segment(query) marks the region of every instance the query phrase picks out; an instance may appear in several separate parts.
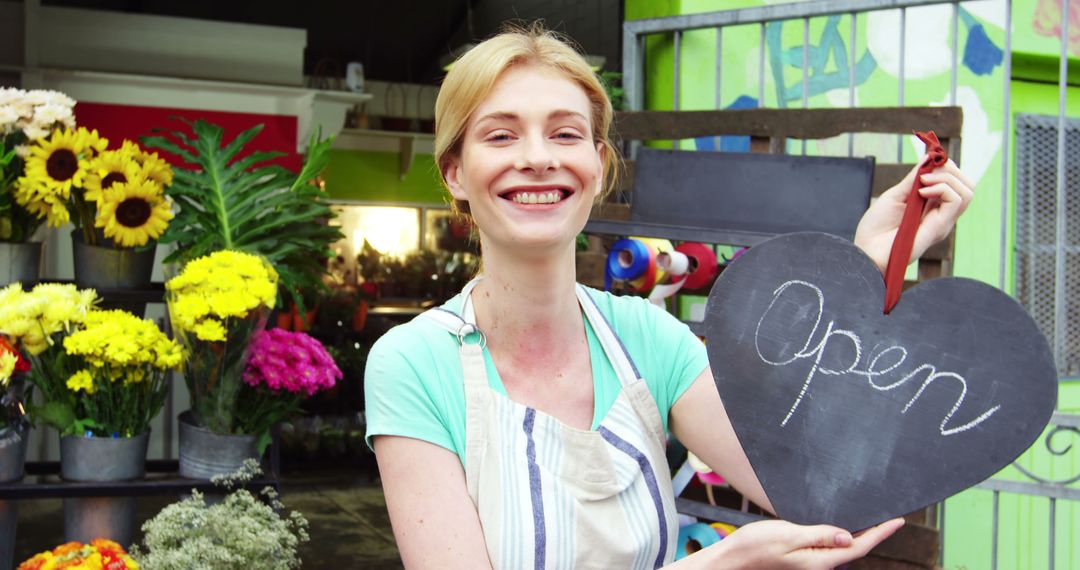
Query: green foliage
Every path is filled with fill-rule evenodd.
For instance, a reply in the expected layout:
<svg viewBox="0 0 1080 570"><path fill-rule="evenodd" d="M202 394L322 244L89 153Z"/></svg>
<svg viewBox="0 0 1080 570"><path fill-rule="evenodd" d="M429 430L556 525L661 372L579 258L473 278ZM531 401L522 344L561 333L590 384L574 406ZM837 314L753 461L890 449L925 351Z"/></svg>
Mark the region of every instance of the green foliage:
<svg viewBox="0 0 1080 570"><path fill-rule="evenodd" d="M164 259L165 263L183 263L222 249L243 251L267 258L279 273L281 285L300 307L304 306L300 290L321 287L326 259L332 255L331 244L342 238L341 230L326 223L335 215L325 203L326 193L312 182L328 164L332 139L320 140L313 135L301 172L296 174L280 166L265 163L283 154L276 152L254 152L237 159L245 146L264 128L261 124L243 132L226 144L221 127L199 120L194 122L186 121L195 137L179 130L141 139L144 145L179 155L191 168L175 168L173 185L166 191L180 208L159 243L176 243L178 249Z"/></svg>
<svg viewBox="0 0 1080 570"><path fill-rule="evenodd" d="M625 103L625 91L621 86L622 73L613 71L604 71L599 74L600 80L606 91L614 109L615 110L623 110Z"/></svg>
<svg viewBox="0 0 1080 570"><path fill-rule="evenodd" d="M20 243L28 241L42 224L44 220L28 212L14 200L14 184L23 170L23 160L17 156L15 148L16 144L25 144L25 136L20 133L0 137L0 241Z"/></svg>

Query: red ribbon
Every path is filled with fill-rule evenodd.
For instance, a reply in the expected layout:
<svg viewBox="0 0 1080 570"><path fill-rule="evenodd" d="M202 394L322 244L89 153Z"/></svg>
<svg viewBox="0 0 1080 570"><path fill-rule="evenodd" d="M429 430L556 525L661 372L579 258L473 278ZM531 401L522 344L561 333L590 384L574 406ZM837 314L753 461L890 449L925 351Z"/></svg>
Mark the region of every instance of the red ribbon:
<svg viewBox="0 0 1080 570"><path fill-rule="evenodd" d="M915 237L927 201L918 191L924 186L921 177L944 165L948 159L948 155L933 131L928 132L915 132L916 136L926 144L926 149L929 159L920 166L907 199L904 213L892 246L885 274L886 290L884 312L889 313L900 299L907 266L909 264Z"/></svg>

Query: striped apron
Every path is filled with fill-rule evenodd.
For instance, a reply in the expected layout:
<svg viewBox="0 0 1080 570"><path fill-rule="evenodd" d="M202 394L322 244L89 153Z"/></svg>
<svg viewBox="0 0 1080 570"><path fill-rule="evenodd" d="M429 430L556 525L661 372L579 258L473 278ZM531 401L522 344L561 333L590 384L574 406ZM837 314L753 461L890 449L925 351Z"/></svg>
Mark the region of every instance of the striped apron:
<svg viewBox="0 0 1080 570"><path fill-rule="evenodd" d="M514 402L489 387L483 354L486 338L476 325L470 294L476 279L465 288L462 316L441 308L423 313L458 338L463 369L466 410L466 474L468 491L478 511L492 565L497 569L551 568L560 569L657 568L673 561L679 527L665 452L666 437L657 406L618 337L583 287L577 284L578 301L622 384L617 400L595 431L571 428L543 412Z"/></svg>

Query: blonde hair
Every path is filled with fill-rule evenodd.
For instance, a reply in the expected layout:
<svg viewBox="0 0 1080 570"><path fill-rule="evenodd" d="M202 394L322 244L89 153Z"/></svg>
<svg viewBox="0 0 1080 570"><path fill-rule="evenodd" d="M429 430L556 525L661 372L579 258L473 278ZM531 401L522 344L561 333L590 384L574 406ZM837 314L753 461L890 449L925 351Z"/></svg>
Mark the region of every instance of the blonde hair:
<svg viewBox="0 0 1080 570"><path fill-rule="evenodd" d="M608 136L613 114L611 102L600 80L585 59L570 45L570 41L545 28L539 22L527 27L515 25L505 27L502 32L471 49L454 63L444 80L435 103L435 128L434 157L442 177L447 161L459 155L464 134L470 117L492 90L499 77L513 65L538 65L554 69L579 85L584 91L590 101L593 142L603 142L603 175L605 182L601 197L617 183L619 153ZM468 202L454 199L454 209L460 213L469 213Z"/></svg>

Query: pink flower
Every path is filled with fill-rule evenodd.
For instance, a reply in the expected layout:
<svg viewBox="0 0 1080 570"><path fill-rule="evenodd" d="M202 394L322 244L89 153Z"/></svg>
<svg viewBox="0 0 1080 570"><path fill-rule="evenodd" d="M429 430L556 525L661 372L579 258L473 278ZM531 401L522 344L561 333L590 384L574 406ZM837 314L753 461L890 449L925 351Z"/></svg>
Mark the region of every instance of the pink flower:
<svg viewBox="0 0 1080 570"><path fill-rule="evenodd" d="M344 376L322 344L305 333L288 331L276 328L257 332L254 337L244 376L245 382L254 387L263 386L272 391L303 392L309 397L321 390L331 388Z"/></svg>

